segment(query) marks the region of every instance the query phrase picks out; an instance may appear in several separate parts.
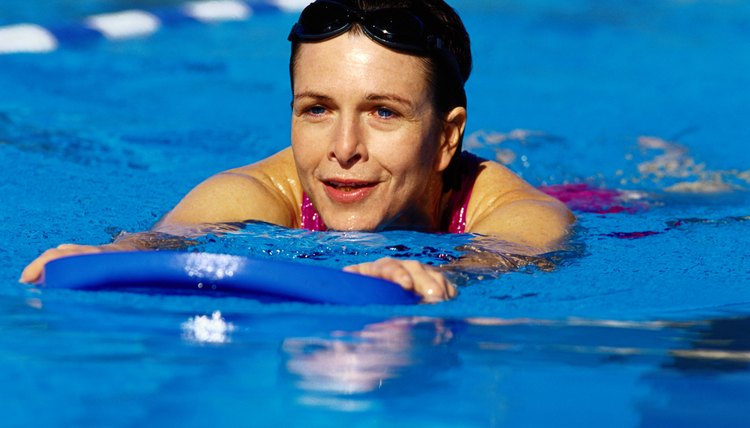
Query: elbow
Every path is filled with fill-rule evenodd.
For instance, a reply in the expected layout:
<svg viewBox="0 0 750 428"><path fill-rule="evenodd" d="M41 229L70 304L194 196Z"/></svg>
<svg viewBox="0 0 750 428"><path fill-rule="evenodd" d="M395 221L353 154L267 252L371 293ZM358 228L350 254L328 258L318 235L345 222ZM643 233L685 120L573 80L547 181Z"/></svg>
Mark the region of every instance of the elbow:
<svg viewBox="0 0 750 428"><path fill-rule="evenodd" d="M528 244L540 249L542 253L552 251L559 249L567 240L571 234L572 228L576 221L574 214L561 202L555 200L541 203L542 208L545 213L539 217L545 220L537 223L536 231L534 231L528 235L530 242Z"/></svg>

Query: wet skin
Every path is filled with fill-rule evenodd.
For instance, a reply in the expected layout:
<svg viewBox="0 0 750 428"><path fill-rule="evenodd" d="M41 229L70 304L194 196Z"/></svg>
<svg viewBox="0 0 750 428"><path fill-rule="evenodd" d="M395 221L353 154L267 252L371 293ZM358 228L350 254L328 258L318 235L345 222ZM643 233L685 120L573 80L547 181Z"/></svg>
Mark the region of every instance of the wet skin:
<svg viewBox="0 0 750 428"><path fill-rule="evenodd" d="M457 141L452 141L450 132L457 136L465 115L462 109L453 115L464 115L449 125L444 125L433 105L433 94L427 84L425 68L419 58L388 50L364 37L348 34L323 43L301 44L294 73L294 91L292 125L292 148L301 184L329 228L340 230L379 230L388 227L414 228L435 230L441 211L441 173L447 166L456 148Z"/></svg>
<svg viewBox="0 0 750 428"><path fill-rule="evenodd" d="M450 194L442 192L442 174L456 150L466 122L466 110L459 106L446 113L436 112L420 58L389 50L362 35L347 33L323 42L301 44L294 70L292 113L292 147L257 163L217 174L196 187L151 230L182 236L194 236L206 232L206 224L258 220L294 228L300 227L300 209L303 191L307 193L329 229L375 231L390 228L436 230ZM488 161L482 163L467 209L467 232L494 236L500 241L519 244L525 254L539 254L554 248L566 235L573 218L563 204L535 189L502 165ZM420 295L426 303L453 298L457 291L440 271L415 261L386 258L348 267L344 270L391 280ZM130 235L114 243L100 246L63 245L47 251L27 266L21 277L22 282L40 281L45 263L56 258L83 253L147 249L156 246L148 232Z"/></svg>

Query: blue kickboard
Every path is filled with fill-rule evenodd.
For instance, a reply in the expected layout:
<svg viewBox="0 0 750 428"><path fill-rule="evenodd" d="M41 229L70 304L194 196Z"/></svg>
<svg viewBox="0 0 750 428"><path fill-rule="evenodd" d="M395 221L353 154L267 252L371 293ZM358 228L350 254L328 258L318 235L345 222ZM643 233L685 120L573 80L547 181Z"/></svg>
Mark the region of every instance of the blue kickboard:
<svg viewBox="0 0 750 428"><path fill-rule="evenodd" d="M188 252L146 251L142 252L116 252L71 256L54 260L46 264L43 283L46 288L100 291L123 291L150 294L181 294L213 296L229 295L250 298L265 302L277 302L294 301L348 305L405 305L418 303L420 299L414 294L389 281L330 268L285 261L257 259L234 255Z"/></svg>

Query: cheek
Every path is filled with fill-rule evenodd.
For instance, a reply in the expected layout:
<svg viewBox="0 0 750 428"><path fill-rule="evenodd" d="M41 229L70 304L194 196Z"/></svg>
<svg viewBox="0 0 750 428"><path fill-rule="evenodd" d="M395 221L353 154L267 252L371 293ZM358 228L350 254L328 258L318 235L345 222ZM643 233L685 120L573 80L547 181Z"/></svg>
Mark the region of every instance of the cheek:
<svg viewBox="0 0 750 428"><path fill-rule="evenodd" d="M409 185L420 186L425 181L432 178L433 166L435 159L436 150L433 146L437 144L429 139L422 142L405 141L400 144L391 146L387 153L383 152L378 158L382 161L380 163L393 175L397 182Z"/></svg>
<svg viewBox="0 0 750 428"><path fill-rule="evenodd" d="M435 163L439 145L436 133L431 128L426 130L422 129L414 132L420 137L416 138L404 138L401 143L393 147L392 158L406 173L421 174L432 171Z"/></svg>
<svg viewBox="0 0 750 428"><path fill-rule="evenodd" d="M310 138L309 133L305 131L298 126L295 126L293 120L291 136L291 144L295 162L299 171L302 172L309 172L315 164L316 157L316 152L320 149L314 144L310 143L316 139Z"/></svg>

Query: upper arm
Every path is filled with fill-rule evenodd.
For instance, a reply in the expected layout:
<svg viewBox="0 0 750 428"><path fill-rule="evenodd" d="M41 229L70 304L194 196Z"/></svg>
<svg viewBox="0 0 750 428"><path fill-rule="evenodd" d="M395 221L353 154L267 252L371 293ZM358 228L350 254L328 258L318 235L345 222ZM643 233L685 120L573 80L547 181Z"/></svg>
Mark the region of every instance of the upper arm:
<svg viewBox="0 0 750 428"><path fill-rule="evenodd" d="M287 175L293 173L288 164L284 151L264 161L245 167L220 173L211 177L194 188L155 227L195 225L209 223L239 222L250 220L262 221L289 227L296 226L297 209L295 202L297 193L293 187L296 181Z"/></svg>
<svg viewBox="0 0 750 428"><path fill-rule="evenodd" d="M532 247L542 252L550 250L560 243L568 233L569 229L575 218L565 205L556 199L537 190L503 166L493 162L484 162L482 171L476 181L469 207L469 221L467 225L467 232L497 236L504 240Z"/></svg>

